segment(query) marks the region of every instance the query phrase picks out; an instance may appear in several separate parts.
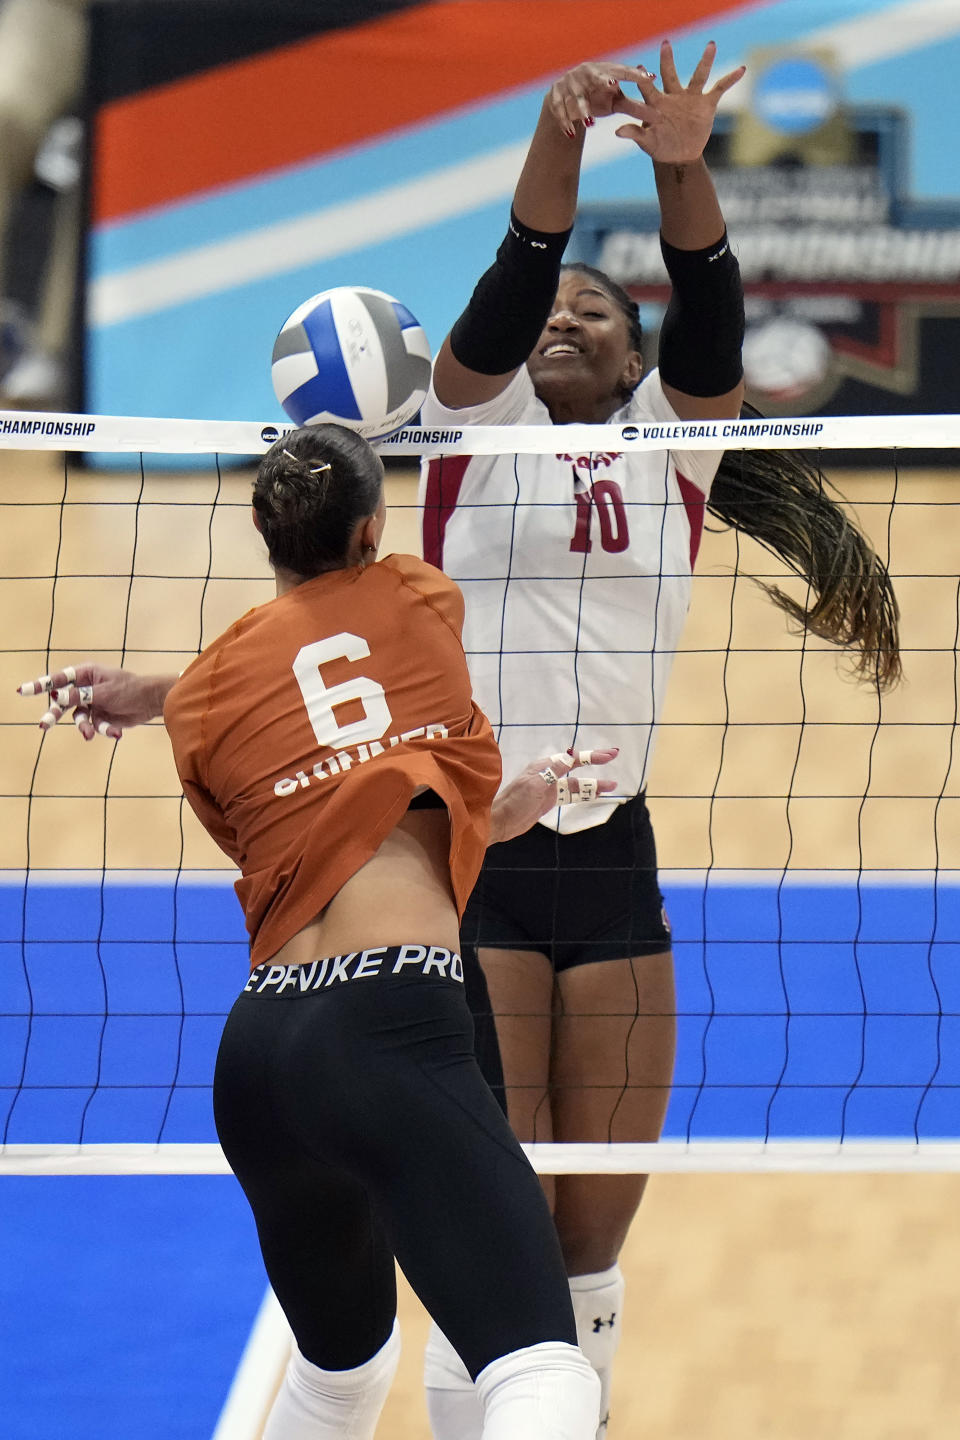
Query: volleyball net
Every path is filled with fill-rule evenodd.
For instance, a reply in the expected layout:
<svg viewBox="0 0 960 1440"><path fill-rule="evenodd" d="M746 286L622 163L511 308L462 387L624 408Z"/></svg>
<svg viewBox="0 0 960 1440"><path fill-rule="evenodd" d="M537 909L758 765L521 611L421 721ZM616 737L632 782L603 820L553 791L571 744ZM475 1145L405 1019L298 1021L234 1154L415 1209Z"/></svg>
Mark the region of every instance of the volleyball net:
<svg viewBox="0 0 960 1440"><path fill-rule="evenodd" d="M960 1169L960 772L956 759L958 712L960 416L723 421L684 425L405 429L379 447L407 467L387 472L388 526L382 549L420 552L417 471L420 455L556 453L593 455L641 449L802 450L838 487L890 572L899 602L905 683L890 693L850 682L842 654L809 634L794 634L752 579L803 592L767 550L706 518L688 623L679 644L647 791L676 953L678 1051L664 1138L656 1147L623 1143L529 1146L541 1173L598 1171ZM161 723L86 746L68 722L41 733L38 703L17 697L16 685L81 659L162 672L177 671L246 609L273 596L272 576L248 515L256 459L283 430L274 424L0 413L0 537L7 622L2 710L6 758L0 843L0 1173L211 1173L227 1169L212 1130L211 1081L219 1031L248 970L246 938L227 863L185 806ZM548 606L556 577L531 575Z"/></svg>

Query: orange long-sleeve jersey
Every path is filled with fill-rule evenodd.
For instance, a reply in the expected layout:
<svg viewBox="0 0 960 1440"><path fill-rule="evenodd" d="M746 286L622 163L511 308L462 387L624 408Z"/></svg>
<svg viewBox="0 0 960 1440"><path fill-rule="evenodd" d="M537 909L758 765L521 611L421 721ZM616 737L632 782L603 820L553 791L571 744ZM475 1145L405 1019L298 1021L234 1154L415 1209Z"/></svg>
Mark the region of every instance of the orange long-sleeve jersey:
<svg viewBox="0 0 960 1440"><path fill-rule="evenodd" d="M167 696L164 717L185 795L207 831L242 872L236 887L251 939L251 968L267 959L324 909L344 883L370 858L404 813L416 788L429 786L446 802L451 824L450 871L453 891L461 913L477 876L489 834L490 807L501 777L500 756L489 723L474 703L461 640L463 601L457 586L435 568L411 556L391 556L370 566L324 573L244 615L188 667Z"/></svg>

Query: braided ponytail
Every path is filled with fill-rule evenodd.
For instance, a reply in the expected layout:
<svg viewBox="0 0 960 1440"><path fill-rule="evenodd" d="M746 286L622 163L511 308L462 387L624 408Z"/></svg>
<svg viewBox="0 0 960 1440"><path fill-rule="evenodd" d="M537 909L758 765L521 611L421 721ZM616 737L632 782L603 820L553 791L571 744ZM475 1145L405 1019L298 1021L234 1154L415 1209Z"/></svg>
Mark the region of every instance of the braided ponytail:
<svg viewBox="0 0 960 1440"><path fill-rule="evenodd" d="M854 677L883 691L894 687L903 675L899 643L899 608L887 567L831 492L833 488L819 469L800 453L754 450L724 453L707 504L712 515L754 539L779 558L810 587L809 604L800 604L775 585L756 581L796 626L855 653ZM761 413L745 403L740 414L753 419Z"/></svg>

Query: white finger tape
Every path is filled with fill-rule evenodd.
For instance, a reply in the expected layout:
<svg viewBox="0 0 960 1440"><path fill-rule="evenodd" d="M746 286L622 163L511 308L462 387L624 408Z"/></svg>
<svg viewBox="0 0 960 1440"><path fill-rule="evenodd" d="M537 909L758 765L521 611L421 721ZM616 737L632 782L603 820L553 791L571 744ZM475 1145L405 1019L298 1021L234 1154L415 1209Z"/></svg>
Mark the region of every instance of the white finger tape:
<svg viewBox="0 0 960 1440"><path fill-rule="evenodd" d="M68 683L72 685L76 682L76 669L72 666L68 666L64 668L63 673Z"/></svg>
<svg viewBox="0 0 960 1440"><path fill-rule="evenodd" d="M592 777L582 777L579 783L579 793L578 797L580 801L590 801L596 798L598 791L598 780Z"/></svg>
<svg viewBox="0 0 960 1440"><path fill-rule="evenodd" d="M538 772L539 776L549 785L553 785L557 783L557 776L551 768L548 767Z"/></svg>
<svg viewBox="0 0 960 1440"><path fill-rule="evenodd" d="M573 767L574 762L570 754L557 752L549 757L550 765L562 767L564 771Z"/></svg>
<svg viewBox="0 0 960 1440"><path fill-rule="evenodd" d="M33 693L49 692L52 687L52 682L50 674L41 677L35 684L35 688Z"/></svg>
<svg viewBox="0 0 960 1440"><path fill-rule="evenodd" d="M82 685L78 687L80 703L84 705L91 705L93 702L93 687L90 685Z"/></svg>
<svg viewBox="0 0 960 1440"><path fill-rule="evenodd" d="M57 689L53 693L53 698L58 705L65 708L68 705L70 696L70 687Z"/></svg>
<svg viewBox="0 0 960 1440"><path fill-rule="evenodd" d="M74 711L73 721L78 730L82 725L88 721L88 716L85 710L79 708Z"/></svg>
<svg viewBox="0 0 960 1440"><path fill-rule="evenodd" d="M557 783L557 801L559 805L567 805L573 802L577 797L571 793L570 782L566 777L562 777Z"/></svg>
<svg viewBox="0 0 960 1440"><path fill-rule="evenodd" d="M23 682L18 687L18 693L22 696L32 696L40 693L41 687L38 682Z"/></svg>
<svg viewBox="0 0 960 1440"><path fill-rule="evenodd" d="M110 726L110 721L102 720L97 724L96 728L98 733L105 736L108 734Z"/></svg>
<svg viewBox="0 0 960 1440"><path fill-rule="evenodd" d="M51 727L56 724L62 713L57 706L52 706L41 718L39 723L41 727L46 729Z"/></svg>
<svg viewBox="0 0 960 1440"><path fill-rule="evenodd" d="M577 759L580 764L590 764L593 753L591 749L582 749L577 752Z"/></svg>

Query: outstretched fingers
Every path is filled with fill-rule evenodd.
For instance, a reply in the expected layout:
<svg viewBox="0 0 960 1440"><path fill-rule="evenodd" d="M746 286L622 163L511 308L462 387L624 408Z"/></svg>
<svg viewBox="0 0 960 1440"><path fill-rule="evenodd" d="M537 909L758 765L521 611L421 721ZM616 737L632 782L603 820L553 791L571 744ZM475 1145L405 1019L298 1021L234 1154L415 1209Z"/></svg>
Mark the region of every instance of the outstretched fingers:
<svg viewBox="0 0 960 1440"><path fill-rule="evenodd" d="M690 80L686 88L690 91L696 93L702 93L708 80L716 55L716 42L709 41L691 76Z"/></svg>
<svg viewBox="0 0 960 1440"><path fill-rule="evenodd" d="M704 94L716 56L716 42L709 41L685 88L682 83L677 72L671 44L666 39L661 46L661 71L664 94L676 94L686 89L689 93ZM716 81L706 94L717 101L746 74L746 65L741 65Z"/></svg>
<svg viewBox="0 0 960 1440"><path fill-rule="evenodd" d="M77 668L69 666L60 671L38 677L35 681L22 682L17 688L19 694L27 697L42 694L47 694L67 687L77 682L78 676Z"/></svg>
<svg viewBox="0 0 960 1440"><path fill-rule="evenodd" d="M44 732L55 726L67 711L72 710L76 727L85 740L92 740L97 733L115 739L121 738L123 730L105 719L97 720L94 711L93 665L82 665L78 667L66 666L61 670L20 684L16 690L23 697L49 695L49 705L37 724Z"/></svg>
<svg viewBox="0 0 960 1440"><path fill-rule="evenodd" d="M645 123L644 125L629 124L618 127L615 132L616 136L623 139L630 140L646 153L652 154L654 145L651 132L653 128L652 124Z"/></svg>
<svg viewBox="0 0 960 1440"><path fill-rule="evenodd" d="M665 94L676 93L684 88L680 79L676 66L673 50L670 41L665 39L661 42L660 51L660 68L662 87Z"/></svg>
<svg viewBox="0 0 960 1440"><path fill-rule="evenodd" d="M38 677L36 680L24 682L17 687L19 695L26 697L44 694L50 697L50 703L39 722L40 729L47 730L58 722L67 709L81 703L81 690L76 683L77 679L77 671L75 667L69 666L60 671ZM89 687L83 686L84 691L89 691Z"/></svg>
<svg viewBox="0 0 960 1440"><path fill-rule="evenodd" d="M603 747L595 749L589 749L569 750L566 754L571 757L571 766L575 767L579 765L600 765L609 763L616 758L619 753L619 747Z"/></svg>
<svg viewBox="0 0 960 1440"><path fill-rule="evenodd" d="M619 753L619 747L603 747L605 748L572 750L551 754L545 767L539 771L540 777L550 786L556 786L556 803L561 806L595 799L598 795L612 793L617 789L616 781L611 778L601 778L592 776L576 777L570 773L580 765L604 765L615 759Z"/></svg>
<svg viewBox="0 0 960 1440"><path fill-rule="evenodd" d="M568 799L570 803L592 800L598 795L612 793L618 788L615 779L592 776L577 777L573 776L566 780ZM591 750L584 749L568 752L572 758L572 768L582 765L594 766L607 764L614 760L619 753L619 747L605 747ZM561 797L560 804L565 803Z"/></svg>
<svg viewBox="0 0 960 1440"><path fill-rule="evenodd" d="M717 80L708 93L709 98L716 97L717 102L729 90L742 79L746 72L746 65L742 65Z"/></svg>
<svg viewBox="0 0 960 1440"><path fill-rule="evenodd" d="M645 101L635 101L625 96L621 95L614 107L616 113L628 116L645 124L655 123L659 117L656 106Z"/></svg>

